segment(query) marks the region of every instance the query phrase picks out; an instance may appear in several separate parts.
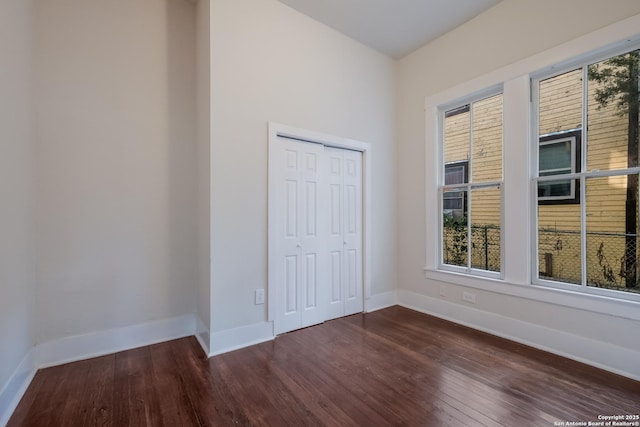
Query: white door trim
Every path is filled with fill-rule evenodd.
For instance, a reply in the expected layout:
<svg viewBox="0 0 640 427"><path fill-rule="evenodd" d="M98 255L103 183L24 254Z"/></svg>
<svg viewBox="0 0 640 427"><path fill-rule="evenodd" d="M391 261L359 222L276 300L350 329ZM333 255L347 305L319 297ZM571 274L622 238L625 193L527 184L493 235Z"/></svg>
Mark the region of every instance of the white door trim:
<svg viewBox="0 0 640 427"><path fill-rule="evenodd" d="M273 192L271 185L275 181L274 172L271 166L276 164L276 141L278 137L282 137L320 144L330 147L347 149L362 152L363 192L363 205L362 214L363 240L362 244L363 256L363 306L366 310L366 301L371 297L371 268L372 264L371 237L371 219L372 205L371 201L372 189L372 149L371 144L356 140L301 129L269 121L268 126L269 137L268 160L269 164L268 177L268 189L269 193ZM275 254L275 240L268 235L268 295L267 305L268 309L268 321L276 321L277 317L276 312L276 288L274 274L274 269L271 268L272 254ZM277 215L277 207L272 202L272 198L268 196L268 234L274 229Z"/></svg>

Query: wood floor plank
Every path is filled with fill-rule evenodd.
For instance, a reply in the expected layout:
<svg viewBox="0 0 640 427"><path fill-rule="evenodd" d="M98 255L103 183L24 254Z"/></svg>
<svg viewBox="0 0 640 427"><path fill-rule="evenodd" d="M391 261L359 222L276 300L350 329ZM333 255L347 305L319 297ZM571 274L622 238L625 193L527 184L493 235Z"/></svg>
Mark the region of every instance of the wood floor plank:
<svg viewBox="0 0 640 427"><path fill-rule="evenodd" d="M115 406L113 418L113 426L164 426L161 416L161 396L158 396L154 389L154 372L149 346L115 354L114 401L119 403Z"/></svg>
<svg viewBox="0 0 640 427"><path fill-rule="evenodd" d="M199 425L205 426L236 425L249 425L249 421L245 416L226 383L221 378L218 371L210 367L210 362L206 357L195 339L189 340L176 340L172 346L175 362L181 376L182 381L192 409Z"/></svg>
<svg viewBox="0 0 640 427"><path fill-rule="evenodd" d="M189 386L184 380L178 367L176 357L170 346L160 344L149 346L153 373L153 377L151 383L154 390L154 394L158 399L160 403L160 417L164 425L171 426L179 425L188 421L188 425L201 425L194 410L192 408L187 390Z"/></svg>
<svg viewBox="0 0 640 427"><path fill-rule="evenodd" d="M597 421L597 415L640 414L640 383L583 364L400 307L392 307L374 313L355 315L279 336L275 340L207 359L194 336L39 371L9 422L9 426L299 426L551 426L560 421Z"/></svg>
<svg viewBox="0 0 640 427"><path fill-rule="evenodd" d="M84 364L86 371L86 376L72 374L74 381L76 393L74 397L72 406L65 405L65 409L62 414L62 418L73 418L77 419L80 425L94 426L110 426L113 408L113 393L115 362L115 356L106 356L98 358L90 359L79 363Z"/></svg>

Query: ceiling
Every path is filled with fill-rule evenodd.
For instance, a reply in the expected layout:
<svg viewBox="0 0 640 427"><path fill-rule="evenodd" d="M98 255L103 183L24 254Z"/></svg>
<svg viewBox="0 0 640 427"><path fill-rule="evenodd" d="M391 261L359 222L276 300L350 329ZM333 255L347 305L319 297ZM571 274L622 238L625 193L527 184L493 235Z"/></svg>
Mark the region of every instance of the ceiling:
<svg viewBox="0 0 640 427"><path fill-rule="evenodd" d="M337 30L350 37L380 52L397 59L404 56L434 39L460 25L501 1L501 0L335 0L278 0L302 13Z"/></svg>

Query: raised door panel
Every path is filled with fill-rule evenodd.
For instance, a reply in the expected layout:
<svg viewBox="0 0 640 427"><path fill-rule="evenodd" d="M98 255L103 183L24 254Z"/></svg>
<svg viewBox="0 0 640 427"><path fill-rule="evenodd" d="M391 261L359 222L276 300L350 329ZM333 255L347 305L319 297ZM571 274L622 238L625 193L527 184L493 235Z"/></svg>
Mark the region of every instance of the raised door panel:
<svg viewBox="0 0 640 427"><path fill-rule="evenodd" d="M284 262L284 269L283 273L284 279L285 304L284 305L285 315L289 315L297 313L298 307L298 255L290 255L285 257Z"/></svg>

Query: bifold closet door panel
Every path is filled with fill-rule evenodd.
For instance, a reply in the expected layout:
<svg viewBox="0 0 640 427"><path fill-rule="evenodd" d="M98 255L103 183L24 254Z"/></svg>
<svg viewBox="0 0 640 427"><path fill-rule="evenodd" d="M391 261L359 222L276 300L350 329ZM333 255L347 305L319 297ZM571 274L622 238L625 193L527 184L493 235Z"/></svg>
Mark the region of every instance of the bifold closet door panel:
<svg viewBox="0 0 640 427"><path fill-rule="evenodd" d="M327 251L329 274L329 289L330 301L329 318L335 318L363 311L362 287L362 153L354 151L327 147L325 150L326 168L328 176L327 199L329 206Z"/></svg>
<svg viewBox="0 0 640 427"><path fill-rule="evenodd" d="M328 283L329 299L328 320L344 316L344 249L345 243L343 238L344 228L344 155L343 150L327 147L325 151L325 170L327 175L326 198L328 205L328 215L326 220L328 227L328 234L326 242L326 250L328 269Z"/></svg>
<svg viewBox="0 0 640 427"><path fill-rule="evenodd" d="M363 280L362 273L363 269L362 260L363 220L362 161L362 153L350 150L343 150L344 162L344 177L343 181L344 201L344 228L343 232L344 246L344 267L343 271L345 283L344 294L345 310L344 315L356 314L363 311Z"/></svg>
<svg viewBox="0 0 640 427"><path fill-rule="evenodd" d="M278 162L273 165L277 183L270 196L278 208L275 230L271 230L275 245L275 252L276 261L271 265L276 267L275 279L279 286L276 303L277 311L276 333L281 333L323 322L326 318L327 297L322 284L326 282L326 269L324 265L324 243L326 232L323 222L324 217L322 192L323 186L321 169L325 147L319 144L305 143L279 138Z"/></svg>

